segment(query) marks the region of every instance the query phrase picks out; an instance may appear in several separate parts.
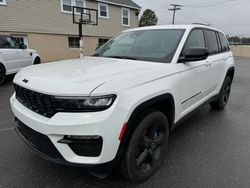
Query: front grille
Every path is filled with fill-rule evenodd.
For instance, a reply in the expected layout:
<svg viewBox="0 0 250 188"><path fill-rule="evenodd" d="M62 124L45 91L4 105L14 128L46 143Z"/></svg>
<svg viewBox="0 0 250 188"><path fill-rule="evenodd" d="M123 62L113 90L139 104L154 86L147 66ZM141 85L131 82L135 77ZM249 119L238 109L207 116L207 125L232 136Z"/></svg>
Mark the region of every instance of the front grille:
<svg viewBox="0 0 250 188"><path fill-rule="evenodd" d="M53 96L48 95L39 93L22 87L15 84L14 83L14 87L16 92L16 97L18 101L31 110L37 113L46 117L51 117L56 113L55 108L55 101Z"/></svg>
<svg viewBox="0 0 250 188"><path fill-rule="evenodd" d="M46 155L55 159L59 159L63 158L51 141L47 136L40 133L30 128L20 121L16 119L18 132L22 134L22 136L25 140L27 142L33 147L42 153Z"/></svg>
<svg viewBox="0 0 250 188"><path fill-rule="evenodd" d="M68 144L69 146L76 155L88 157L96 157L100 155L102 150L103 141L101 137L97 139L86 140L82 140L78 143L72 143Z"/></svg>

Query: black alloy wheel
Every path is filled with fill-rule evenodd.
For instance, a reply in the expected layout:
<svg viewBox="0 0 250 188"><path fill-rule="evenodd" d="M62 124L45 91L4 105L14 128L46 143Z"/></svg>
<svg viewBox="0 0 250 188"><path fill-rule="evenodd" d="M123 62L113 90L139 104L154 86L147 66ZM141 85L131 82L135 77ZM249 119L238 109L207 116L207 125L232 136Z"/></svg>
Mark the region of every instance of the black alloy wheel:
<svg viewBox="0 0 250 188"><path fill-rule="evenodd" d="M231 91L231 87L232 81L230 77L228 76L227 76L224 81L221 89L219 95L218 99L215 101L210 103L210 107L211 105L212 109L219 110L223 110L226 106L229 100L230 95Z"/></svg>
<svg viewBox="0 0 250 188"><path fill-rule="evenodd" d="M161 164L164 159L167 149L167 145L169 136L169 126L167 118L162 112L158 111L152 111L146 114L137 125L137 127L134 132L132 136L122 162L122 172L125 177L135 182L139 182L143 181L147 179L154 174L155 171L159 168Z"/></svg>

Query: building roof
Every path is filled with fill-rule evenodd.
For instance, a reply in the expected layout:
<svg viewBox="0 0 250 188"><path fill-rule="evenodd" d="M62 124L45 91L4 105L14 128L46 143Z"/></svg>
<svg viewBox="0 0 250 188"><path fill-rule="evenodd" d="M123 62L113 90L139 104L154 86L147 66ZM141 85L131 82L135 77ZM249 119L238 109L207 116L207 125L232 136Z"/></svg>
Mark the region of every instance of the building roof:
<svg viewBox="0 0 250 188"><path fill-rule="evenodd" d="M121 6L127 7L140 10L142 8L132 0L96 0L100 2L104 2L110 4Z"/></svg>

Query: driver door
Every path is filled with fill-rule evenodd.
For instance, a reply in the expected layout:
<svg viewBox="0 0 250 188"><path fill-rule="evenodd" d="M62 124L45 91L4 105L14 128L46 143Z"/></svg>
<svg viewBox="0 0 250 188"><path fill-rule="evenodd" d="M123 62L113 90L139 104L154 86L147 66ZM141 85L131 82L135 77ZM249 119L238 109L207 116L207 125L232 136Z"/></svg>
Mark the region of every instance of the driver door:
<svg viewBox="0 0 250 188"><path fill-rule="evenodd" d="M32 56L32 52L28 51L30 50L24 49L20 49L19 53L18 54L20 58L21 60L22 58L22 60L20 64L20 68L21 68L32 65L33 64L32 59L33 61Z"/></svg>

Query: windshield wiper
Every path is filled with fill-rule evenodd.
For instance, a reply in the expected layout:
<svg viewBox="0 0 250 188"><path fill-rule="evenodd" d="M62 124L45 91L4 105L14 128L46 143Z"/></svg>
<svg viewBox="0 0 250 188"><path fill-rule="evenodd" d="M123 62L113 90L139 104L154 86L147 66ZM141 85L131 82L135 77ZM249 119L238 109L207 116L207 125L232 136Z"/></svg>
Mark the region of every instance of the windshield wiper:
<svg viewBox="0 0 250 188"><path fill-rule="evenodd" d="M113 58L126 59L137 60L137 58L126 56L102 56L108 58Z"/></svg>

